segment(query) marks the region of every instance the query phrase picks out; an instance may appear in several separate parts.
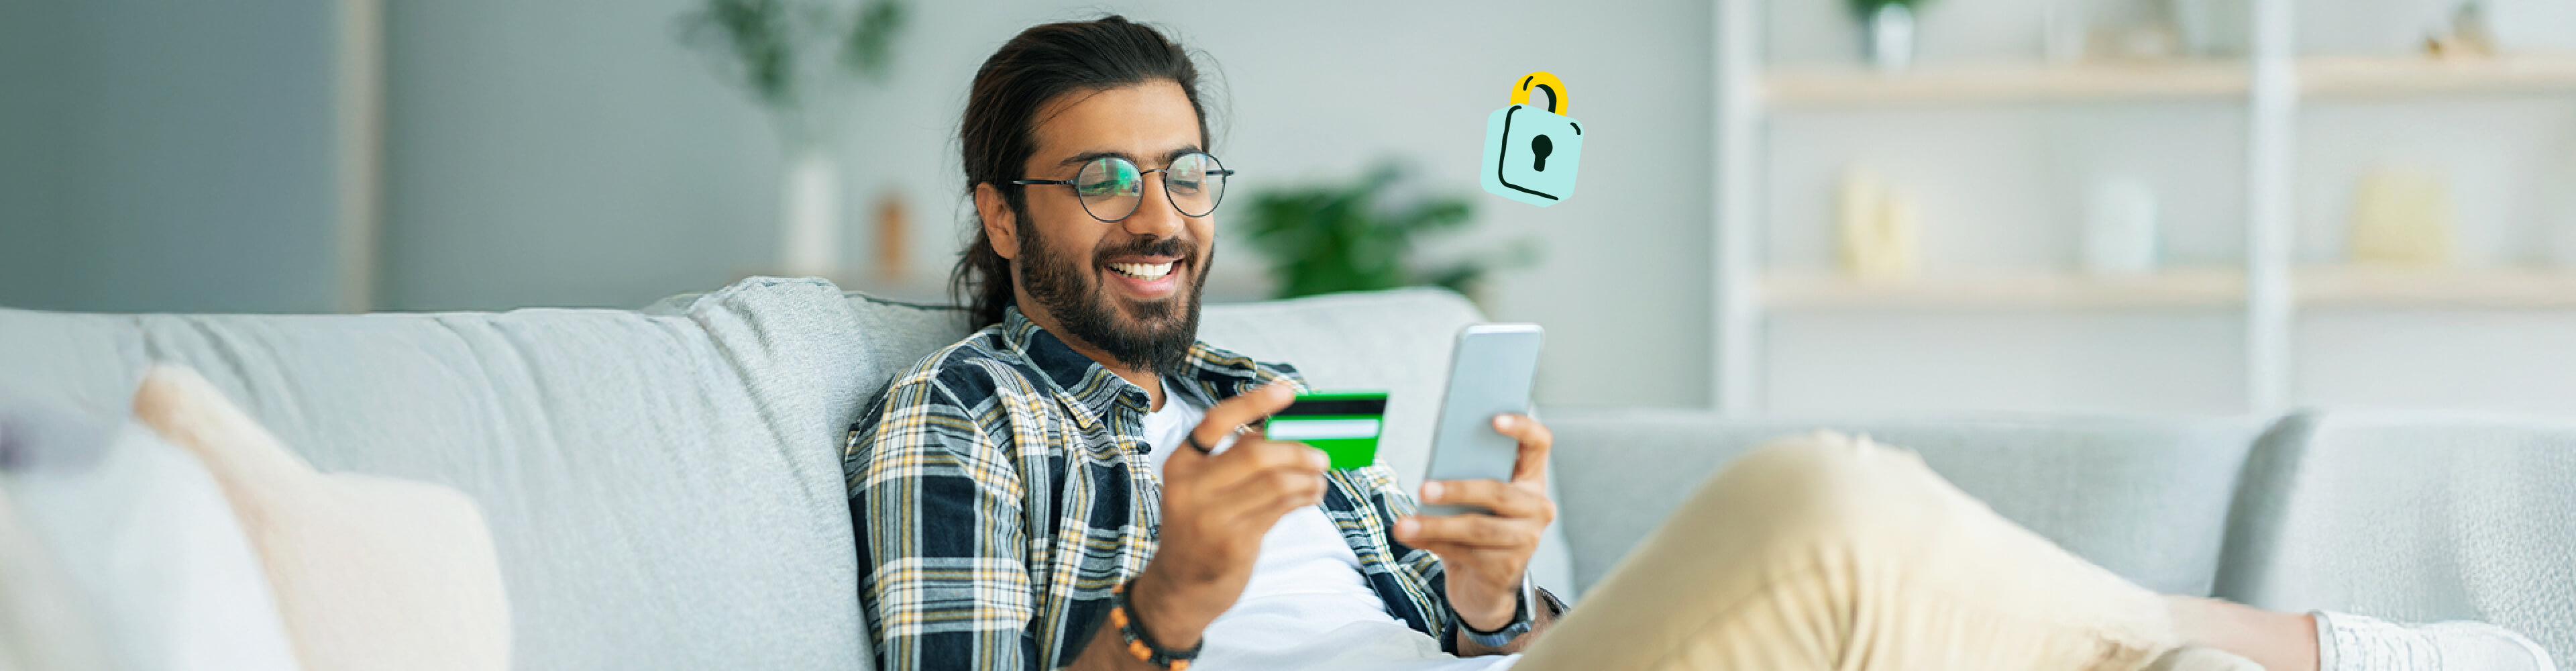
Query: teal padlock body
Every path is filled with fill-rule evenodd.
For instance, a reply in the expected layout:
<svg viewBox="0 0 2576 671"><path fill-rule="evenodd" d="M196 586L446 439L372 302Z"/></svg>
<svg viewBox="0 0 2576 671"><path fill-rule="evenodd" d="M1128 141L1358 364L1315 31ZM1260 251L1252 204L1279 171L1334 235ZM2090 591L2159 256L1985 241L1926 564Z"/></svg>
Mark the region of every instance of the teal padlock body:
<svg viewBox="0 0 2576 671"><path fill-rule="evenodd" d="M1481 179L1485 191L1545 208L1570 198L1577 184L1583 137L1580 121L1523 104L1513 104L1489 114Z"/></svg>

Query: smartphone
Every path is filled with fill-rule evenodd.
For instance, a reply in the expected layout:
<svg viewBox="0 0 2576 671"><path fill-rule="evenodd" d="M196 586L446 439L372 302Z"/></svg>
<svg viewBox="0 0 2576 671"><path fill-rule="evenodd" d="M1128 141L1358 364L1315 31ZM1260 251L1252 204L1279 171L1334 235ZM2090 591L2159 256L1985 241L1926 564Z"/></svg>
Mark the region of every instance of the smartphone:
<svg viewBox="0 0 2576 671"><path fill-rule="evenodd" d="M1532 384L1543 340L1543 330L1536 324L1477 324L1466 327L1459 333L1434 435L1427 480L1510 480L1518 457L1517 441L1494 430L1492 419L1502 413L1529 413ZM1419 511L1426 515L1449 515L1490 512L1479 507L1450 505L1423 505Z"/></svg>

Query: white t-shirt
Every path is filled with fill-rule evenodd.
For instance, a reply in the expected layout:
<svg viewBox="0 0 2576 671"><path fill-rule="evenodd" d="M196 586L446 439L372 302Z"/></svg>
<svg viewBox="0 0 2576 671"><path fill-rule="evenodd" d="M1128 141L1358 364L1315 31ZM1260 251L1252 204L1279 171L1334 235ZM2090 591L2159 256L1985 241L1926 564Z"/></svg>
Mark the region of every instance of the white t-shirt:
<svg viewBox="0 0 2576 671"><path fill-rule="evenodd" d="M1383 601L1365 583L1356 554L1319 506L1306 506L1286 514L1265 534L1252 576L1234 606L1219 616L1205 632L1206 645L1193 669L1384 669L1388 671L1503 671L1518 659L1518 655L1460 659L1442 652L1437 642L1387 613ZM1167 392L1164 407L1143 417L1142 432L1152 450L1149 459L1159 473L1186 433L1199 425L1205 411Z"/></svg>

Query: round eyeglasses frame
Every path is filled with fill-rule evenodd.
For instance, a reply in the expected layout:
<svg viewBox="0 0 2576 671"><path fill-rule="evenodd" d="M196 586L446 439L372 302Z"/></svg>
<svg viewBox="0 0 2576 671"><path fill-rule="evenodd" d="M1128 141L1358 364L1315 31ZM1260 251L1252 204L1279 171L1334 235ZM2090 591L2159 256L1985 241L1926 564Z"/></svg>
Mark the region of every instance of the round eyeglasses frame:
<svg viewBox="0 0 2576 671"><path fill-rule="evenodd" d="M1170 168L1140 169L1131 161L1121 156L1102 156L1095 160L1110 160L1114 165L1123 164L1138 175L1140 179L1148 173L1161 173L1166 200L1179 212L1185 216L1194 218L1208 216L1221 204L1227 179L1237 171L1225 168L1221 160L1206 152L1191 152L1175 158L1174 162L1193 156L1203 157L1217 168L1205 173L1217 180L1217 187L1206 211L1193 213L1182 207L1174 195L1169 181L1171 173ZM1080 196L1078 180L1020 179L1009 181L1014 185L1060 185L1076 189L1078 202L1089 216L1104 223L1118 223L1131 216L1142 207L1141 188L1128 211L1115 217L1104 217L1100 213L1092 211L1090 202Z"/></svg>

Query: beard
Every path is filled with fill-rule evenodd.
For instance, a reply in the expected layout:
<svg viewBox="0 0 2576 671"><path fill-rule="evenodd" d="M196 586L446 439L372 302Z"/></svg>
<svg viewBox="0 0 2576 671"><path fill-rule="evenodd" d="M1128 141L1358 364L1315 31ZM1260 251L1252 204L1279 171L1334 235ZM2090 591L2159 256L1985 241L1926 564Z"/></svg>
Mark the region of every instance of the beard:
<svg viewBox="0 0 2576 671"><path fill-rule="evenodd" d="M1163 374L1183 373L1196 336L1208 258L1198 255L1196 242L1182 237L1152 238L1129 237L1123 242L1107 243L1087 254L1057 250L1038 237L1033 227L1022 227L1019 232L1029 252L1018 270L1029 296L1043 306L1068 336L1101 350L1127 366ZM1179 256L1175 272L1186 268L1190 273L1170 297L1140 301L1110 294L1099 280L1106 259L1124 255Z"/></svg>

